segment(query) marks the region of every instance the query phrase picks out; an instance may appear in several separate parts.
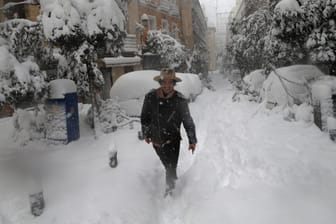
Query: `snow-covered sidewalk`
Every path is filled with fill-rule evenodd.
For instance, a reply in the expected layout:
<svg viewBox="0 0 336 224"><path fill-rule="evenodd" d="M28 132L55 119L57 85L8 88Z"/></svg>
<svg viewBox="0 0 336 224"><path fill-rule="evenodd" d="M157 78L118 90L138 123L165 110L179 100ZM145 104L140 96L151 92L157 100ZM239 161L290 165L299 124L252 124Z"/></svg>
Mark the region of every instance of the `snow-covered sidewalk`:
<svg viewBox="0 0 336 224"><path fill-rule="evenodd" d="M336 146L326 134L322 133L312 124L284 121L281 114L259 109L259 105L251 102L232 103L233 88L219 75L213 74L213 84L217 90L213 92L205 90L190 106L196 125L199 143L194 155L188 152L186 138L182 141L178 173L179 177L174 198L163 199L164 183L164 171L151 146L137 139L138 124L132 129L125 128L114 133L102 136L95 141L89 129L81 122L81 139L66 146L44 146L36 144L30 146L44 150L42 162L44 191L46 206L44 213L39 217L33 217L30 213L27 193L19 175L8 160L14 147L9 144L9 119L0 119L1 141L5 143L0 148L0 224L27 224L31 223L44 224L94 224L98 223L129 224L219 224L223 223L238 224L298 224L335 223L336 217L336 162ZM118 150L119 166L113 170L108 163L108 151L114 148Z"/></svg>

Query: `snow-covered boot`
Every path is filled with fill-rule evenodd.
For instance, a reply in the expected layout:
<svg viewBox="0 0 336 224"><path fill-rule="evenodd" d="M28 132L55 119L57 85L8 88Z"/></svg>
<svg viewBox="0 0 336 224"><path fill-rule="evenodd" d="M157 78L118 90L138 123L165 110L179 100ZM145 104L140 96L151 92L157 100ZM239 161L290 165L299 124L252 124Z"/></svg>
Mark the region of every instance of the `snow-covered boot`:
<svg viewBox="0 0 336 224"><path fill-rule="evenodd" d="M34 216L40 216L43 212L45 205L43 194L43 192L39 192L34 194L29 195L30 204L31 212Z"/></svg>
<svg viewBox="0 0 336 224"><path fill-rule="evenodd" d="M171 172L167 172L166 175L166 187L164 197L165 195L165 197L169 195L172 196L173 192L173 191L175 188L175 182L177 178L176 176L176 172L172 174Z"/></svg>
<svg viewBox="0 0 336 224"><path fill-rule="evenodd" d="M173 191L175 187L175 183L174 182L171 184L167 184L166 187L164 195L164 197L171 196L173 195Z"/></svg>

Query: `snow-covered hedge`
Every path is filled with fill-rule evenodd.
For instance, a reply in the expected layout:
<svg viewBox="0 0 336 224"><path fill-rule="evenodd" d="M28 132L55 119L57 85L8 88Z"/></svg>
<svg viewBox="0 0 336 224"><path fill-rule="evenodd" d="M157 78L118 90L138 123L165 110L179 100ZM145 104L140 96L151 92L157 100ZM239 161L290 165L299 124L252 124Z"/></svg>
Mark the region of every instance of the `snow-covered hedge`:
<svg viewBox="0 0 336 224"><path fill-rule="evenodd" d="M127 115L132 116L139 116L141 111L142 106L145 95L152 89L159 87L159 84L152 78L159 75L160 71L150 70L144 70L142 71L137 71L128 73L118 78L112 87L110 93L111 97L117 97L119 101L121 108L125 110ZM176 76L180 77L183 81L176 84L176 90L180 92L187 98L192 101L202 92L202 83L198 76L199 75L188 73L176 73Z"/></svg>

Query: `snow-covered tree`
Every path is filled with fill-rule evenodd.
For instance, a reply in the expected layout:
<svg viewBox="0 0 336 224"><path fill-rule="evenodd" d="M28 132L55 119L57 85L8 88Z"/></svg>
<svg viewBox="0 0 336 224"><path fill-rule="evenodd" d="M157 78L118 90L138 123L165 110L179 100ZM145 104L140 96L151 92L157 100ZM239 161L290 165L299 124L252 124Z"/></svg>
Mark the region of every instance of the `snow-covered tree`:
<svg viewBox="0 0 336 224"><path fill-rule="evenodd" d="M208 49L203 46L196 44L192 50L189 50L188 56L186 62L187 66L187 70L186 71L191 73L198 74L202 73L203 75L203 77L207 78L208 73L209 55Z"/></svg>
<svg viewBox="0 0 336 224"><path fill-rule="evenodd" d="M295 0L281 0L275 7L273 16L272 21L271 33L270 38L268 44L267 42L268 50L271 55L271 62L277 66L283 66L305 62L307 54L305 46L305 43L307 35L306 25L304 19L304 13L301 6L299 2Z"/></svg>
<svg viewBox="0 0 336 224"><path fill-rule="evenodd" d="M39 69L42 62L39 58L47 58L45 48L42 47L42 34L40 31L41 25L37 22L33 22L23 19L14 19L0 23L0 101L0 105L6 103L12 105L14 108L24 101L38 101L45 97L47 87L45 82L46 78L45 74Z"/></svg>
<svg viewBox="0 0 336 224"><path fill-rule="evenodd" d="M0 106L5 103L7 103L15 107L23 101L28 100L38 100L45 96L46 90L45 75L40 71L39 67L36 63L29 59L25 60L24 62L20 62L16 59L14 55L10 53L8 45L1 45L0 48Z"/></svg>
<svg viewBox="0 0 336 224"><path fill-rule="evenodd" d="M93 69L95 83L101 83L102 79L101 74L94 63L96 50L101 48L103 52L112 56L116 56L120 55L123 43L123 39L125 35L125 17L123 13L127 11L126 9L121 10L119 6L126 6L125 1L105 0L88 1L74 0L61 0L57 1L49 0L40 0L41 8L43 29L46 37L55 47L59 47L65 60L61 60L60 67L58 74L59 78L66 78L75 80L79 94L84 97L89 94L89 78L87 74L87 63L83 62L83 58L89 59L90 65Z"/></svg>
<svg viewBox="0 0 336 224"><path fill-rule="evenodd" d="M332 0L321 0L317 1L309 0L303 6L305 13L308 28L310 32L306 44L311 59L314 63L327 65L330 75L336 75L336 9L336 1Z"/></svg>
<svg viewBox="0 0 336 224"><path fill-rule="evenodd" d="M230 55L231 55L239 68L242 72L244 74L256 69L263 68L269 56L268 52L265 48L265 43L268 39L269 30L270 30L271 17L270 13L268 9L260 9L238 22L233 22L230 28L233 34L232 41L233 39L232 45L227 47Z"/></svg>
<svg viewBox="0 0 336 224"><path fill-rule="evenodd" d="M187 57L187 50L185 46L181 44L175 39L167 34L165 34L160 31L149 31L147 35L147 40L143 50L143 53L149 52L160 56L161 67L165 67L176 68L180 67L185 61Z"/></svg>

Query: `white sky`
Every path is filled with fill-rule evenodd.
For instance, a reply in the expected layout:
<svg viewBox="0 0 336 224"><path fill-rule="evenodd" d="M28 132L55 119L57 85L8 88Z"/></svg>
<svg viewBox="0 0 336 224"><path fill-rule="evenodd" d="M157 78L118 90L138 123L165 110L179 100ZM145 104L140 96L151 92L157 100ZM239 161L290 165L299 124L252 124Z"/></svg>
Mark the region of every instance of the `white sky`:
<svg viewBox="0 0 336 224"><path fill-rule="evenodd" d="M206 12L205 13L209 20L208 24L213 25L217 24L216 23L216 12L228 12L233 8L236 3L236 0L200 0L201 5L204 5L205 7Z"/></svg>

